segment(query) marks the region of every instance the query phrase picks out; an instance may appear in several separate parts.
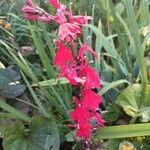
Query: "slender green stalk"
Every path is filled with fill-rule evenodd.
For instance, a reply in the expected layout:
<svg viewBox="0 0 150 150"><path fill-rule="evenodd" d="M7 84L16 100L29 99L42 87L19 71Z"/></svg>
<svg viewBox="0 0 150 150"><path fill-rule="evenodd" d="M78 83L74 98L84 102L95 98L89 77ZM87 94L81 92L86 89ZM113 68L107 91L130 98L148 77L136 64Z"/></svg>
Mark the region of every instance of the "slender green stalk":
<svg viewBox="0 0 150 150"><path fill-rule="evenodd" d="M42 104L37 96L31 86L27 79L23 73L22 71L21 73L23 78L31 94L34 99L36 104L39 108L39 110L45 117L49 118L50 116L46 111L42 105Z"/></svg>
<svg viewBox="0 0 150 150"><path fill-rule="evenodd" d="M1 108L6 111L12 114L12 115L17 117L17 118L27 122L30 122L31 120L32 119L23 113L17 110L2 100L0 100L0 108Z"/></svg>
<svg viewBox="0 0 150 150"><path fill-rule="evenodd" d="M104 94L109 90L118 86L122 84L126 84L125 83L130 85L130 81L129 83L128 81L124 79L125 80L121 80L115 81L111 83L107 83L107 85L106 85L100 90L99 94L102 95Z"/></svg>
<svg viewBox="0 0 150 150"><path fill-rule="evenodd" d="M52 86L53 85L57 85L58 83L61 84L67 84L70 82L68 80L64 78L60 78L60 79L55 80L57 79L52 79L39 82L38 84L43 87L45 87L51 85ZM34 87L35 86L39 86L36 84L31 85Z"/></svg>
<svg viewBox="0 0 150 150"><path fill-rule="evenodd" d="M37 29L37 35L30 24L29 25L30 29L33 39L34 42L37 50L40 57L40 59L43 65L47 72L47 74L49 78L54 77L55 73L49 59L48 58L47 54L46 53L44 45L40 36L41 36L39 31Z"/></svg>

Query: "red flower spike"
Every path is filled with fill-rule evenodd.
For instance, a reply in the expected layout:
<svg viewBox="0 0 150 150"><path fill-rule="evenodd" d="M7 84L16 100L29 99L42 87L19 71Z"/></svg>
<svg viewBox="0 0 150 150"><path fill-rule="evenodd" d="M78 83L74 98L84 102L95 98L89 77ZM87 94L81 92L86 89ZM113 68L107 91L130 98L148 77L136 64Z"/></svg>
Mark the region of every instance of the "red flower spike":
<svg viewBox="0 0 150 150"><path fill-rule="evenodd" d="M67 65L67 62L73 61L73 57L71 52L69 48L62 43L61 42L57 42L58 47L54 60L53 64L54 63L56 65L58 65L61 69L66 63Z"/></svg>
<svg viewBox="0 0 150 150"><path fill-rule="evenodd" d="M77 96L73 97L74 102L76 107L70 114L71 119L75 121L75 124L68 124L69 127L76 127L77 129L76 134L77 136L85 139L89 138L94 129L98 125L103 126L105 122L101 116L96 111L102 101L102 97L98 95L91 90L93 88L100 88L100 76L96 73L95 69L91 67L89 62L84 56L84 52L87 51L93 54L93 56L97 57L97 55L92 48L85 43L83 43L78 52L78 55L73 57L72 52L75 48L75 41L78 36L78 34L82 33L82 28L79 26L84 26L88 21L93 18L89 16L79 16L81 15L73 16L71 6L68 10L66 5L61 4L59 0L48 0L56 10L56 15L52 16L35 4L30 0L26 0L25 6L22 9L24 13L26 18L33 20L40 20L46 22L55 21L60 25L58 33L59 41L57 41L57 46L58 46L57 50L56 55L53 61L55 65L58 65L61 70L59 77L64 77L69 80L72 85L78 86L80 91ZM65 45L71 45L66 42L72 42L71 49ZM94 119L97 123L97 125L92 124L91 121Z"/></svg>
<svg viewBox="0 0 150 150"><path fill-rule="evenodd" d="M100 78L95 69L90 66L91 65L86 65L85 68L81 71L81 75L82 74L86 76L86 82L84 83L84 87L88 89L93 88L99 88L100 86Z"/></svg>
<svg viewBox="0 0 150 150"><path fill-rule="evenodd" d="M84 89L84 91L82 91L82 107L86 109L92 110L96 110L99 106L99 105L102 101L102 97L98 95L89 89Z"/></svg>
<svg viewBox="0 0 150 150"><path fill-rule="evenodd" d="M91 53L96 57L97 57L97 54L93 51L94 50L90 47L85 43L83 44L82 45L80 49L79 48L78 59L82 58L81 59L84 57L84 53L85 51L89 51Z"/></svg>
<svg viewBox="0 0 150 150"><path fill-rule="evenodd" d="M60 40L64 41L65 39L68 43L69 42L76 39L77 38L77 34L82 32L82 30L79 26L69 23L63 23L65 24L61 24L59 28L58 37L59 35Z"/></svg>
<svg viewBox="0 0 150 150"><path fill-rule="evenodd" d="M77 129L76 134L77 136L85 139L89 138L90 134L91 134L92 128L91 124L87 122L86 122L80 126L80 123L79 125L79 129Z"/></svg>
<svg viewBox="0 0 150 150"><path fill-rule="evenodd" d="M59 0L49 0L49 1L56 9L60 8L60 4Z"/></svg>
<svg viewBox="0 0 150 150"><path fill-rule="evenodd" d="M82 16L78 15L76 16L71 16L70 21L70 23L72 23L80 25L86 25L88 21L88 20L92 20L93 18L90 16Z"/></svg>

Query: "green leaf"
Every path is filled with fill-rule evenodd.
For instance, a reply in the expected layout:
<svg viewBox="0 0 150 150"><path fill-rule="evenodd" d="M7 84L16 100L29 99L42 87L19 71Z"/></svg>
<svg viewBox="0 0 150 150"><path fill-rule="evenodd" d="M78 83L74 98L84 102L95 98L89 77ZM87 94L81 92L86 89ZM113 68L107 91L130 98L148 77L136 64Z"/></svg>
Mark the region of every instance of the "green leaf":
<svg viewBox="0 0 150 150"><path fill-rule="evenodd" d="M25 129L25 127L20 123L18 123L12 126L8 127L4 133L3 142L3 146L5 150L59 150L60 141L59 138L59 132L57 124L52 120L40 117L33 118L30 125L30 129Z"/></svg>
<svg viewBox="0 0 150 150"><path fill-rule="evenodd" d="M30 117L29 117L22 112L19 111L5 102L4 101L0 99L0 108L1 108L6 111L8 112L19 119L20 119L26 122L30 122L31 118L30 120Z"/></svg>
<svg viewBox="0 0 150 150"><path fill-rule="evenodd" d="M0 89L2 89L8 85L9 83L14 82L20 80L21 76L19 70L14 66L9 66L8 68L0 69Z"/></svg>
<svg viewBox="0 0 150 150"><path fill-rule="evenodd" d="M135 117L142 116L142 121L144 122L148 122L150 119L150 112L149 107L150 109L149 105L150 106L149 100L150 96L150 85L147 86L145 93L145 100L147 103L146 105L141 103L140 103L142 91L142 85L140 84L135 84L128 86L125 90L124 89L118 97L116 101L116 103L122 107L126 113L127 114L130 116Z"/></svg>
<svg viewBox="0 0 150 150"><path fill-rule="evenodd" d="M111 122L111 123L116 121L119 117L119 113L120 111L117 105L115 104L110 104L112 105L108 105L106 108L108 112L104 115L104 117L107 121Z"/></svg>
<svg viewBox="0 0 150 150"><path fill-rule="evenodd" d="M139 84L135 84L130 86L128 86L125 90L124 89L118 97L116 101L116 103L122 107L126 113L127 114L130 116L135 117L138 115L139 111L138 105L140 98L141 94L140 96L140 90L139 86L140 86Z"/></svg>
<svg viewBox="0 0 150 150"><path fill-rule="evenodd" d="M108 84L106 85L100 90L99 94L102 95L106 93L107 91L120 85L125 83L130 84L127 80L123 79L121 80L115 81L110 83L106 83Z"/></svg>
<svg viewBox="0 0 150 150"><path fill-rule="evenodd" d="M13 66L9 66L9 67L4 69L0 69L0 95L1 95L8 98L14 98L20 95L24 92L25 88L25 86L21 84L20 84L18 80L22 79L21 78L20 72L18 68L16 66L12 65Z"/></svg>
<svg viewBox="0 0 150 150"><path fill-rule="evenodd" d="M68 80L64 78L60 78L60 79L55 80L57 79L52 79L39 82L38 84L43 87L45 87L51 85L57 85L58 83L61 84L67 84L70 82ZM33 86L34 86L34 85L33 84ZM38 86L38 85L37 84L37 86Z"/></svg>
<svg viewBox="0 0 150 150"><path fill-rule="evenodd" d="M122 139L118 139L114 140L108 140L108 142L106 144L106 148L108 148L108 150L118 150L119 149L119 145L122 141Z"/></svg>
<svg viewBox="0 0 150 150"><path fill-rule="evenodd" d="M142 124L135 124L127 125L115 126L107 127L99 128L94 135L94 138L99 139L114 139L127 138L131 137L144 136L150 136L150 123L144 123Z"/></svg>
<svg viewBox="0 0 150 150"><path fill-rule="evenodd" d="M119 14L121 15L125 9L124 5L122 3L118 3L115 7L115 11Z"/></svg>
<svg viewBox="0 0 150 150"><path fill-rule="evenodd" d="M24 92L26 87L24 85L20 84L15 84L17 85L9 85L2 89L1 94L3 96L9 98L14 98L19 96Z"/></svg>

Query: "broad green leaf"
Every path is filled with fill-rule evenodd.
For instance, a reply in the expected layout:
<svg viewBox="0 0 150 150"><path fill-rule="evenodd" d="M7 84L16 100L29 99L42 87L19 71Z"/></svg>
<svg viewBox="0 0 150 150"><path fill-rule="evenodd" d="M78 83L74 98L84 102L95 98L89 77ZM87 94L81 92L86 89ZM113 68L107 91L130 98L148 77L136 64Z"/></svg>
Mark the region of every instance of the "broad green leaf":
<svg viewBox="0 0 150 150"><path fill-rule="evenodd" d="M104 117L107 121L111 122L115 122L119 117L120 113L119 114L120 111L117 105L115 104L110 104L112 105L108 105L106 108L108 112L104 115Z"/></svg>
<svg viewBox="0 0 150 150"><path fill-rule="evenodd" d="M116 101L116 103L122 107L126 113L127 114L133 117L143 116L142 117L142 121L146 122L150 120L150 113L149 109L150 103L149 104L150 99L149 101L150 95L150 86L148 85L145 92L145 101L147 102L146 104L141 102L140 104L140 102L142 99L141 95L142 91L142 85L140 84L135 84L128 86L125 90L124 89L118 97Z"/></svg>
<svg viewBox="0 0 150 150"><path fill-rule="evenodd" d="M36 117L35 119L34 117L29 126L31 128L27 129L20 123L15 124L7 128L4 133L3 142L3 146L5 150L59 150L60 141L59 140L59 132L57 124L52 120L40 117Z"/></svg>
<svg viewBox="0 0 150 150"><path fill-rule="evenodd" d="M139 111L138 105L140 98L141 94L140 96L140 87L138 87L142 85L136 84L129 86L124 90L121 93L118 97L116 101L116 103L122 107L127 114L133 117L136 117L138 115Z"/></svg>
<svg viewBox="0 0 150 150"><path fill-rule="evenodd" d="M17 85L9 85L2 89L2 91L0 92L2 96L3 96L7 98L14 98L19 96L24 92L26 87L24 85L20 84L15 84Z"/></svg>
<svg viewBox="0 0 150 150"><path fill-rule="evenodd" d="M21 77L20 72L18 68L16 66L12 65L12 66L7 67L9 68L0 69L0 95L1 95L8 98L14 98L20 95L24 92L25 88L25 86L21 84L20 84L18 80L20 80Z"/></svg>
<svg viewBox="0 0 150 150"><path fill-rule="evenodd" d="M36 149L36 150L40 149L39 150L43 149L44 150L59 150L60 141L59 137L59 133L58 126L53 120L46 119L41 117L37 117L33 119L30 125L31 129L30 127L31 132L30 137L33 145L34 143L37 147L38 148L33 147L33 150ZM41 146L41 149L40 148Z"/></svg>
<svg viewBox="0 0 150 150"><path fill-rule="evenodd" d="M21 76L19 71L18 68L17 68L14 66L10 66L10 67L2 69L0 69L0 89L1 89L7 86L9 83L14 82L20 80Z"/></svg>

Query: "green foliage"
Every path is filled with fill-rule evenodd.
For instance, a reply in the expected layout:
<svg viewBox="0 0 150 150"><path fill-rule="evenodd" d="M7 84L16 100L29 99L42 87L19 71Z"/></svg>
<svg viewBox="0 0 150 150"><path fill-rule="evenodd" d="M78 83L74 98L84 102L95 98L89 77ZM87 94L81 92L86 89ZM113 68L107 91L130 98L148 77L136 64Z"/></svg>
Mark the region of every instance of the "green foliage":
<svg viewBox="0 0 150 150"><path fill-rule="evenodd" d="M21 76L19 70L14 66L9 66L9 67L4 69L0 69L0 92L2 96L9 98L14 98L19 96L24 92L25 88L25 86L19 83L19 81L21 78Z"/></svg>
<svg viewBox="0 0 150 150"><path fill-rule="evenodd" d="M118 120L120 112L120 111L117 105L115 104L110 104L112 105L108 105L106 108L108 112L104 115L104 118L111 123L116 122L114 121Z"/></svg>
<svg viewBox="0 0 150 150"><path fill-rule="evenodd" d="M97 139L116 139L125 138L132 137L145 136L149 136L150 132L150 123L142 123L144 124L139 124L123 125L117 126L105 127L97 130L97 131L94 136Z"/></svg>
<svg viewBox="0 0 150 150"><path fill-rule="evenodd" d="M31 122L27 128L20 123L15 124L7 128L4 133L4 139L3 145L5 150L46 150L59 150L60 141L59 138L59 132L57 124L52 120L47 119L40 117L35 117L37 118L33 118Z"/></svg>

